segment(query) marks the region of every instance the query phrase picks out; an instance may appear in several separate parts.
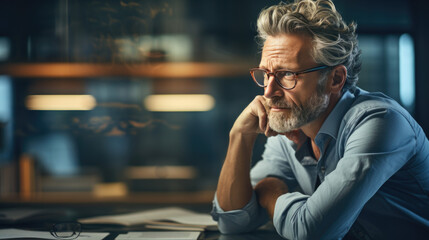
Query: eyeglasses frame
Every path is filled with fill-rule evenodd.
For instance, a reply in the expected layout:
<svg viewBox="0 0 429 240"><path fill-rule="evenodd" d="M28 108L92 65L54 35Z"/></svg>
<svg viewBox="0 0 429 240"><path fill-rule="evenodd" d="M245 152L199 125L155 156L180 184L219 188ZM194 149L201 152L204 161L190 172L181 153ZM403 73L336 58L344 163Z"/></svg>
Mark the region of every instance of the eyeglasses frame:
<svg viewBox="0 0 429 240"><path fill-rule="evenodd" d="M254 68L250 69L250 73L255 83L260 87L266 88L265 87L267 86L259 84L256 80L254 73L255 70L260 70L264 71L267 75L269 79L270 75L274 76L274 78L277 84L281 87L286 90L290 90L294 88L295 88L297 81L297 76L301 74L308 73L325 69L330 67L326 65L321 65L323 66L318 66L316 67L303 70L297 72L293 72L285 69L276 70L273 72L271 72L265 69L259 68ZM293 87L288 88L282 85L280 81L277 77L276 74L279 72L288 72L293 74L294 76L294 83Z"/></svg>
<svg viewBox="0 0 429 240"><path fill-rule="evenodd" d="M78 222L60 222L53 224L51 227L50 232L52 236L58 239L69 240L75 239L79 237L81 233L82 229L82 224ZM73 229L73 231L72 235L68 236L69 237L59 236L57 230L56 232L56 227L59 225L68 225L76 227L78 229Z"/></svg>

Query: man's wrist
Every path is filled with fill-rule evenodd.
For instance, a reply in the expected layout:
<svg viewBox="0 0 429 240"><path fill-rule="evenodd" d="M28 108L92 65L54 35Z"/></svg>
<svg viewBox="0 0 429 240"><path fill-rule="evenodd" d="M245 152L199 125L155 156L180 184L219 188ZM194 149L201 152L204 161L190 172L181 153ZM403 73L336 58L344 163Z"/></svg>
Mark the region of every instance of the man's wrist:
<svg viewBox="0 0 429 240"><path fill-rule="evenodd" d="M240 131L238 131L233 128L230 132L229 134L230 142L238 139L243 143L253 145L258 135L258 133L244 133Z"/></svg>

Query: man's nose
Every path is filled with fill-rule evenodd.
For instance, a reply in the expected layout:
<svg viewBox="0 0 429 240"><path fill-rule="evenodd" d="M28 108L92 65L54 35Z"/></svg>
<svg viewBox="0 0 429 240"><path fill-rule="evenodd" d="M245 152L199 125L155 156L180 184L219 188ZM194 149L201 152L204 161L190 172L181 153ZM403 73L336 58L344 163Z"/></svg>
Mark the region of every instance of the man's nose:
<svg viewBox="0 0 429 240"><path fill-rule="evenodd" d="M277 82L275 79L275 75L271 74L267 76L269 77L267 85L264 89L264 95L266 98L270 98L274 96L281 96L283 92L281 87Z"/></svg>

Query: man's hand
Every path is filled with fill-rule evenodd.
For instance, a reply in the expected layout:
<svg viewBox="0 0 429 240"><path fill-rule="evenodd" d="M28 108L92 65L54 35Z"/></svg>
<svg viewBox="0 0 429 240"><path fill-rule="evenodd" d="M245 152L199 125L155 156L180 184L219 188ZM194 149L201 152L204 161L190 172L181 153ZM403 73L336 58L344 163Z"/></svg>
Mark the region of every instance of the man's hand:
<svg viewBox="0 0 429 240"><path fill-rule="evenodd" d="M269 109L266 103L266 98L263 96L256 96L254 100L247 106L236 120L232 129L231 132L238 133L245 135L256 135L260 133L264 133L267 137L274 136L278 134L271 129L268 124L268 113Z"/></svg>
<svg viewBox="0 0 429 240"><path fill-rule="evenodd" d="M257 96L242 112L235 122L230 132L230 140L227 154L220 175L216 192L218 201L221 208L225 211L240 209L246 205L251 198L253 189L250 180L250 173L252 149L258 133L264 133L267 137L274 136L278 134L271 129L268 124L268 116L269 108L266 102L266 98L262 96ZM261 199L265 202L267 196L265 192L269 193L273 192L261 182L259 187ZM287 188L283 183L283 191L285 188L287 193ZM272 205L273 211L276 197ZM266 206L271 205L267 203Z"/></svg>
<svg viewBox="0 0 429 240"><path fill-rule="evenodd" d="M288 188L286 184L280 179L275 177L268 177L263 179L256 185L254 189L257 195L259 203L262 207L266 209L271 219L273 218L275 205L277 198L284 194L288 192Z"/></svg>

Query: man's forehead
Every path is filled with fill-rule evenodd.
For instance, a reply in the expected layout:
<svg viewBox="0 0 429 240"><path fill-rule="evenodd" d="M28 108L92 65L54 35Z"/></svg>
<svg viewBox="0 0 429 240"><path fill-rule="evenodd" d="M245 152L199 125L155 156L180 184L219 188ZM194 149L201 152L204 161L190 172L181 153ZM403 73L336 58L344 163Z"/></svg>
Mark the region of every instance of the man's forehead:
<svg viewBox="0 0 429 240"><path fill-rule="evenodd" d="M297 61L302 61L311 57L311 39L309 36L301 34L281 34L283 35L272 36L268 37L265 42L263 48L262 54L262 58L277 59L275 58L288 59L294 59Z"/></svg>

